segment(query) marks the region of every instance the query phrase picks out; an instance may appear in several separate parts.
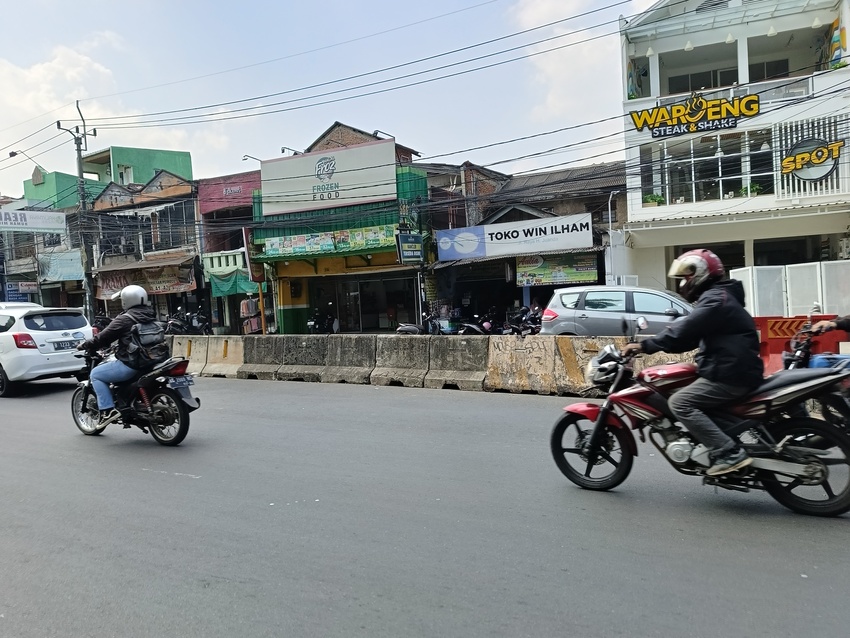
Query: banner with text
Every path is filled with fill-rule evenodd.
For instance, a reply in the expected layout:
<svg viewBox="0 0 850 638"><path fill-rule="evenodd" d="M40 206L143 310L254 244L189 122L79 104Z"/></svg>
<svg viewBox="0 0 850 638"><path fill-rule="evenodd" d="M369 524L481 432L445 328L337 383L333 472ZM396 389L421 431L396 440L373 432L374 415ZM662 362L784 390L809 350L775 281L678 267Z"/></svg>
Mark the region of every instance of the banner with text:
<svg viewBox="0 0 850 638"><path fill-rule="evenodd" d="M437 230L438 261L448 261L479 257L510 256L532 252L543 252L581 248L590 248L593 244L590 213L518 222L467 227L450 230Z"/></svg>
<svg viewBox="0 0 850 638"><path fill-rule="evenodd" d="M553 284L571 284L594 283L598 282L597 253L584 254L553 255L545 256L525 256L517 258L516 273L517 287Z"/></svg>

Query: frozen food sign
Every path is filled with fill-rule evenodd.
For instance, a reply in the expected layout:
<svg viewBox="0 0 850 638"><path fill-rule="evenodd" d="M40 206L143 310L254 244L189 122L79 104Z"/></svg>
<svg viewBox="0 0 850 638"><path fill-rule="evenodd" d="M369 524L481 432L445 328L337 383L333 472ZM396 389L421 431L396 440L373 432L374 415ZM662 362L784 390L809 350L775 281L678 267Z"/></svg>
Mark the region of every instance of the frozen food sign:
<svg viewBox="0 0 850 638"><path fill-rule="evenodd" d="M450 230L437 231L438 261L447 261L477 257L488 257L509 256L532 252L552 251L591 247L593 243L590 214L584 214L553 218L537 219L528 221L468 227Z"/></svg>
<svg viewBox="0 0 850 638"><path fill-rule="evenodd" d="M397 196L395 150L394 140L390 139L347 147L343 147L296 155L263 162L261 166L262 206L264 216L357 205L372 202L395 200Z"/></svg>

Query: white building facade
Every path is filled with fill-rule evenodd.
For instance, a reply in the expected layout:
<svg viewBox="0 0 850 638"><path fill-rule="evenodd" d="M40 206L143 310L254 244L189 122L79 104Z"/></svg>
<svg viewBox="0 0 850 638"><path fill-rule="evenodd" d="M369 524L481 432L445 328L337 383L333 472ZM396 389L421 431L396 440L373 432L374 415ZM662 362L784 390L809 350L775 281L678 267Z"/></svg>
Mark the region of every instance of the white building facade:
<svg viewBox="0 0 850 638"><path fill-rule="evenodd" d="M621 20L623 86L628 204L623 271L617 275L637 275L639 285L667 288L666 267L678 252L696 247L710 247L730 269L834 261L850 258L850 73L846 29L850 24L850 0L663 0L629 22Z"/></svg>

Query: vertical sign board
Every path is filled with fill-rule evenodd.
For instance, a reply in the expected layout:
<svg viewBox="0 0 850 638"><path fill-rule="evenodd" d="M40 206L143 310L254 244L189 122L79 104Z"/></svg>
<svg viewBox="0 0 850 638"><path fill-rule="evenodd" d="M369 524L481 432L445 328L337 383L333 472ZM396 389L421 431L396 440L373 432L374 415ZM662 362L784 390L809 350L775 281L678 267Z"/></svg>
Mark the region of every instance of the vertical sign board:
<svg viewBox="0 0 850 638"><path fill-rule="evenodd" d="M397 240L398 255L402 264L420 264L424 262L423 240L422 235L417 233L398 233Z"/></svg>

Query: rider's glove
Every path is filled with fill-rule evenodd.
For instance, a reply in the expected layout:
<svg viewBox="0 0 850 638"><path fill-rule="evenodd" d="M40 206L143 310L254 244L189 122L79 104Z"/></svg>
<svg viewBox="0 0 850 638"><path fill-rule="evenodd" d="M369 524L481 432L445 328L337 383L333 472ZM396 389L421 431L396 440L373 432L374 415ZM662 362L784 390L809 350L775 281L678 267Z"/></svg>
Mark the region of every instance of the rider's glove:
<svg viewBox="0 0 850 638"><path fill-rule="evenodd" d="M628 356L633 356L643 352L642 344L638 343L628 343L621 352L621 355L625 357Z"/></svg>
<svg viewBox="0 0 850 638"><path fill-rule="evenodd" d="M832 330L838 326L832 321L828 320L823 320L815 323L811 328L811 332L814 334L820 334Z"/></svg>
<svg viewBox="0 0 850 638"><path fill-rule="evenodd" d="M82 351L88 351L94 349L93 344L90 339L82 342L78 345L76 349Z"/></svg>

